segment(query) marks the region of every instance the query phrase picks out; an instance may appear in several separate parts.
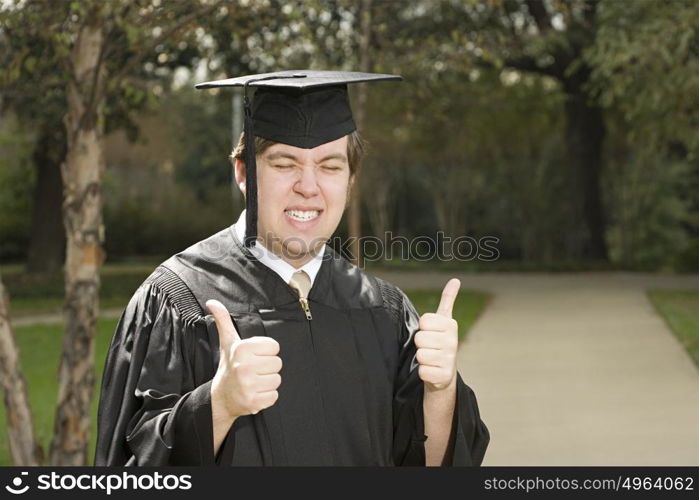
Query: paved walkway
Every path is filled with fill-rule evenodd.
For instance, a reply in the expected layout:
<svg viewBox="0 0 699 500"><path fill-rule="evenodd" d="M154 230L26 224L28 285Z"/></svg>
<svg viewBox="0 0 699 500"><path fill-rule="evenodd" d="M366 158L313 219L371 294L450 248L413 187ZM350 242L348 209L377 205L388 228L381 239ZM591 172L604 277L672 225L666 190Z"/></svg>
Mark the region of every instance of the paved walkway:
<svg viewBox="0 0 699 500"><path fill-rule="evenodd" d="M476 323L459 352L459 372L477 394L482 417L491 431L491 442L483 465L699 465L699 371L646 297L645 290L651 288L699 288L699 276L681 276L616 273L587 273L583 274L495 274L457 275L462 281L462 287L490 291L495 296ZM380 273L401 288L443 286L451 275L437 274Z"/></svg>

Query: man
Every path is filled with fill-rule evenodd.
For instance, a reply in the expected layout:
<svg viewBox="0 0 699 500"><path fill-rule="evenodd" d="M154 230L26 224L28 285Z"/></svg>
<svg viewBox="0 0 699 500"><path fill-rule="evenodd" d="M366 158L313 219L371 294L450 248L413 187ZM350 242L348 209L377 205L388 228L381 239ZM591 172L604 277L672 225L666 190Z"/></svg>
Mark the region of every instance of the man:
<svg viewBox="0 0 699 500"><path fill-rule="evenodd" d="M480 418L475 396L456 373L457 327L450 314L460 285L457 279L446 284L437 312L419 316L402 291L354 267L325 245L339 224L362 155L347 97L347 83L396 78L389 75L309 71L278 73L212 82L205 86L245 85L246 119L244 139L234 153L236 182L246 195L246 210L235 225L165 261L140 287L125 310L110 346L100 401L96 465L186 465L401 465L480 464L490 438ZM247 100L247 87L258 87L252 105Z"/></svg>

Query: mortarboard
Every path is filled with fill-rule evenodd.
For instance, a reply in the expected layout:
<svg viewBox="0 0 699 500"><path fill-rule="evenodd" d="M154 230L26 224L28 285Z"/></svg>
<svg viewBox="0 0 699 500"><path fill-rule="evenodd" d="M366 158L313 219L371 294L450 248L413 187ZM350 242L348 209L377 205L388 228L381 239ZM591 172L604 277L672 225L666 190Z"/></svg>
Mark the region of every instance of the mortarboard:
<svg viewBox="0 0 699 500"><path fill-rule="evenodd" d="M224 87L244 87L243 98L245 114L244 124L246 177L246 225L245 246L252 246L257 236L257 188L254 137L258 136L269 140L307 149L338 139L356 130L349 101L347 84L383 80L403 80L399 75L354 72L330 71L291 70L212 81L198 84L194 88L201 89ZM247 87L257 88L251 103L248 97Z"/></svg>

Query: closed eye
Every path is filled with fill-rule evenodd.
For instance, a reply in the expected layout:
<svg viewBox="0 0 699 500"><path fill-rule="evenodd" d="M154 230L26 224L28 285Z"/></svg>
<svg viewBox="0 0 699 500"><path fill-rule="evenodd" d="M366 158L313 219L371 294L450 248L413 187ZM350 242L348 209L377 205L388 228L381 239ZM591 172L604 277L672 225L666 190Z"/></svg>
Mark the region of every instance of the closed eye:
<svg viewBox="0 0 699 500"><path fill-rule="evenodd" d="M343 168L343 167L336 165L322 165L321 167L324 171L333 172L338 172L344 169Z"/></svg>

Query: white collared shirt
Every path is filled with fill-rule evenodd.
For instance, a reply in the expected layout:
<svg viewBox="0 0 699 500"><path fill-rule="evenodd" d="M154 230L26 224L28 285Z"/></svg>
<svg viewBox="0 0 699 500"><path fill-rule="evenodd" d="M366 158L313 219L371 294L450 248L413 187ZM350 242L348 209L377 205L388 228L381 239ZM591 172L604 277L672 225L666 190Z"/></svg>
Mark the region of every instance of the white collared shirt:
<svg viewBox="0 0 699 500"><path fill-rule="evenodd" d="M300 270L304 271L308 274L312 285L321 266L325 248L324 244L318 253L310 261L299 268L294 267L279 256L270 251L258 241L255 241L254 247L248 248L254 256L263 264L279 275L288 284L294 273ZM238 239L241 243L244 242L246 227L246 212L244 209L234 226L235 232Z"/></svg>

